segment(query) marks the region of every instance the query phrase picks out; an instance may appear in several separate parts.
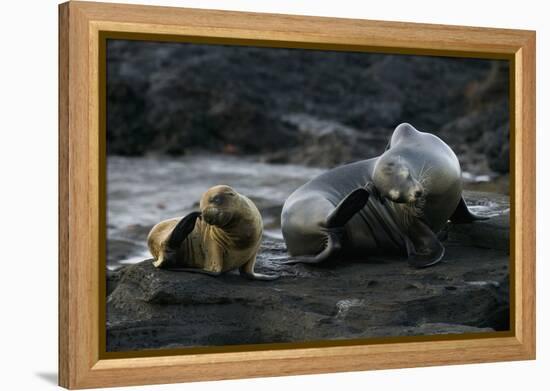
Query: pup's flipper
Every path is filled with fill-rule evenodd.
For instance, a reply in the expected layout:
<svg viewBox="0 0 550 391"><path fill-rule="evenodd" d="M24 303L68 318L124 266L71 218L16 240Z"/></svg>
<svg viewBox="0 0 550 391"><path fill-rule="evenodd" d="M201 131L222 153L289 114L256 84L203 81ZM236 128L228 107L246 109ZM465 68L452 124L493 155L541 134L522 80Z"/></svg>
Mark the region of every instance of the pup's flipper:
<svg viewBox="0 0 550 391"><path fill-rule="evenodd" d="M252 272L252 273L244 271L242 267L238 270L240 271L240 275L250 280L268 281L272 281L277 279L281 276L277 275L269 275L260 273Z"/></svg>
<svg viewBox="0 0 550 391"><path fill-rule="evenodd" d="M477 220L487 220L488 217L476 215L470 211L465 202L462 196L457 207L453 213L450 218L451 222L457 224L462 224L471 223Z"/></svg>
<svg viewBox="0 0 550 391"><path fill-rule="evenodd" d="M246 278L250 280L271 281L279 278L279 275L268 275L260 273L256 273L254 270L256 262L256 254L254 254L246 263L239 267L239 272L241 276Z"/></svg>
<svg viewBox="0 0 550 391"><path fill-rule="evenodd" d="M434 265L439 262L440 262L444 255L445 249L437 237L429 227L420 219L415 219L409 227L409 231L407 236L405 236L405 240L408 257L408 262L410 266L417 268L422 268Z"/></svg>
<svg viewBox="0 0 550 391"><path fill-rule="evenodd" d="M214 272L201 269L193 268L181 268L175 267L173 268L168 268L166 269L170 271L183 272L187 272L192 273L203 274L215 277L216 276L218 276L222 274L222 272Z"/></svg>
<svg viewBox="0 0 550 391"><path fill-rule="evenodd" d="M157 259L153 260L153 265L158 268L169 269L176 268L182 264L178 263L178 255L181 244L193 230L197 219L201 216L201 212L192 212L180 220L173 229Z"/></svg>

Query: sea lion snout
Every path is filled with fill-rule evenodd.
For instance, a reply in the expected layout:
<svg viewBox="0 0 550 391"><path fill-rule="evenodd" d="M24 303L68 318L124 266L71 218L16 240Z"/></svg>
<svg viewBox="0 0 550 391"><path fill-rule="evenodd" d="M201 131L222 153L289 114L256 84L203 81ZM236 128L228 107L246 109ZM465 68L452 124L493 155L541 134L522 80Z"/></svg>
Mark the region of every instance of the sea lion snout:
<svg viewBox="0 0 550 391"><path fill-rule="evenodd" d="M386 191L382 191L381 194L390 200L396 203L412 203L416 202L421 199L425 195L425 191L421 183L411 178L405 182L397 183L393 183L391 187Z"/></svg>
<svg viewBox="0 0 550 391"><path fill-rule="evenodd" d="M216 218L219 213L219 209L212 207L211 207L204 209L202 212L203 220L207 223L211 225L215 223Z"/></svg>
<svg viewBox="0 0 550 391"><path fill-rule="evenodd" d="M232 213L227 210L221 209L216 207L208 206L202 212L202 216L204 221L208 224L222 227L229 223L232 217Z"/></svg>
<svg viewBox="0 0 550 391"><path fill-rule="evenodd" d="M393 202L400 203L415 203L420 200L424 196L425 192L422 184L415 180L412 180L410 184L408 185L408 189L404 190L399 190L398 188L394 188L388 191L388 196Z"/></svg>
<svg viewBox="0 0 550 391"><path fill-rule="evenodd" d="M418 182L416 182L414 186L410 189L408 196L408 201L409 203L413 203L417 201L422 198L424 194L424 190L422 185Z"/></svg>

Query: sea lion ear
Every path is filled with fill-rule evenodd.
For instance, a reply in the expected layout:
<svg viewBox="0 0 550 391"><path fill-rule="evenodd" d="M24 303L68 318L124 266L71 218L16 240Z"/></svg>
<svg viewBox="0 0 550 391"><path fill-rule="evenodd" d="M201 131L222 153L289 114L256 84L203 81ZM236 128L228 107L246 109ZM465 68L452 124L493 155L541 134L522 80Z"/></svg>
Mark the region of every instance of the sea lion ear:
<svg viewBox="0 0 550 391"><path fill-rule="evenodd" d="M409 225L409 234L404 237L408 256L409 265L416 268L424 268L436 264L443 258L445 251L444 247L430 228L420 219L416 219Z"/></svg>

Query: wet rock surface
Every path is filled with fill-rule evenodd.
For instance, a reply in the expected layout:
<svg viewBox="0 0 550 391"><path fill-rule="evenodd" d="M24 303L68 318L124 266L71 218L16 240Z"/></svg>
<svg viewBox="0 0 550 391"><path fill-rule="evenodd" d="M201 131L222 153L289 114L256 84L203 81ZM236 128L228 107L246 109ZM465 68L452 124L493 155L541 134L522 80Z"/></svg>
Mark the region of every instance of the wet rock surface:
<svg viewBox="0 0 550 391"><path fill-rule="evenodd" d="M199 346L208 346L364 338L393 336L475 333L509 329L509 251L509 202L507 197L484 193L466 193L466 200L476 213L491 216L488 220L462 225L450 225L445 236L446 255L440 264L426 269L411 269L403 257L370 257L366 260L352 260L316 265L281 265L281 261L288 259L284 242L276 237L264 237L256 266L258 272L280 274L281 278L273 282L247 281L234 272L218 277L189 273L181 273L155 269L148 260L107 273L107 350L112 351Z"/></svg>

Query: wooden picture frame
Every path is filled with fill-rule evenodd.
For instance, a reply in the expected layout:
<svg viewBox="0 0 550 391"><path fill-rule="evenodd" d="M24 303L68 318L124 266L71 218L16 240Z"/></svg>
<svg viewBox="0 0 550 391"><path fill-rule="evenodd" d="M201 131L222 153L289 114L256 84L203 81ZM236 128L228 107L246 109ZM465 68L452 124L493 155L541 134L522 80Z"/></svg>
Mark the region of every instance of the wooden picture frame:
<svg viewBox="0 0 550 391"><path fill-rule="evenodd" d="M69 388L134 385L285 375L533 359L535 354L535 32L531 31L282 15L81 2L71 2L59 5L59 385ZM252 44L275 47L314 48L413 54L506 59L510 61L511 223L511 331L493 335L457 338L382 339L365 344L346 343L323 346L295 346L264 350L207 352L182 355L151 355L147 357L106 357L103 353L105 318L102 308L105 279L102 260L105 256L105 139L105 91L102 68L106 33L147 37L157 40Z"/></svg>

